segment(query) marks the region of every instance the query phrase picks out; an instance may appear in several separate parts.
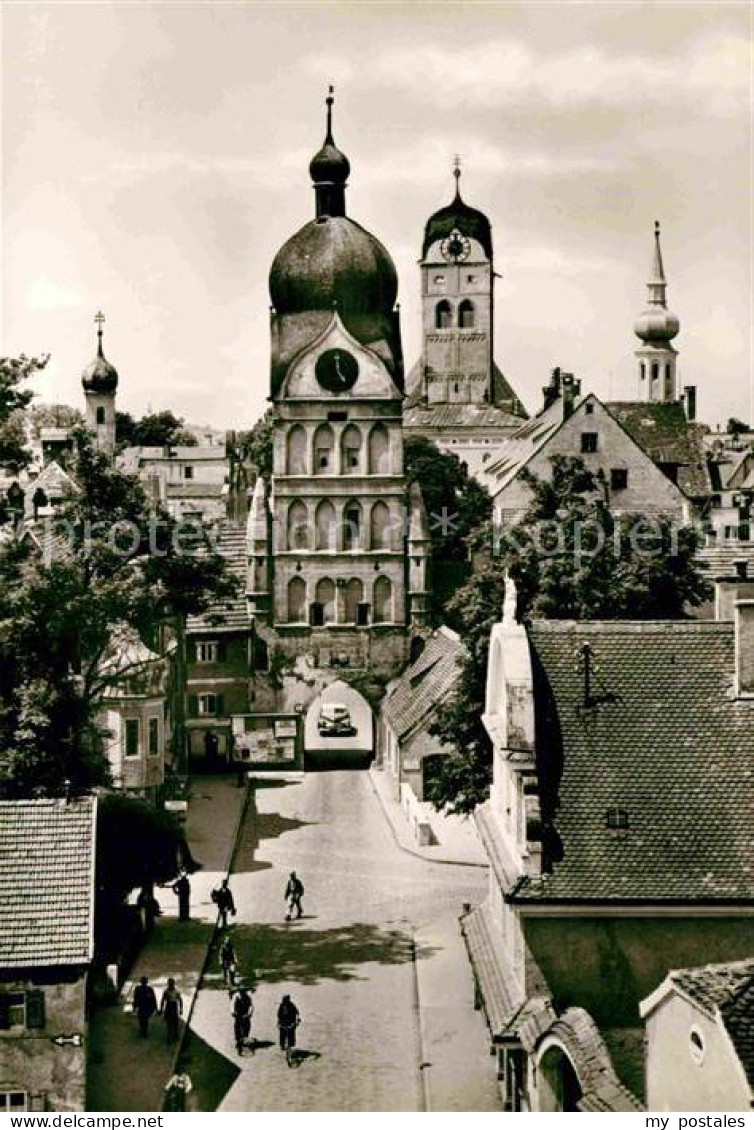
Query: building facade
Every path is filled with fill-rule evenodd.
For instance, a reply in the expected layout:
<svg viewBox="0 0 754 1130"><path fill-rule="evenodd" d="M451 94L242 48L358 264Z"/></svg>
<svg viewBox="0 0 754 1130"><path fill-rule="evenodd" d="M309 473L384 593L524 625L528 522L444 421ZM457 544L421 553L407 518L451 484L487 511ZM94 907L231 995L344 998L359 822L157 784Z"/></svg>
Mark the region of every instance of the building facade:
<svg viewBox="0 0 754 1130"><path fill-rule="evenodd" d="M516 1110L632 1110L645 1101L644 1040L639 1005L671 969L708 960L730 961L748 958L754 944L754 920L748 826L752 800L750 778L754 755L754 600L737 600L735 622L595 622L533 621L527 628L517 620L515 588L508 583L503 620L492 631L484 721L493 746L493 783L489 802L478 811L477 823L490 863L490 899L466 917L463 925L500 1066L506 1107Z"/></svg>
<svg viewBox="0 0 754 1130"><path fill-rule="evenodd" d="M28 1111L84 1111L86 1095L87 976L93 953L94 926L96 798L0 801L0 892L0 1114Z"/></svg>
<svg viewBox="0 0 754 1130"><path fill-rule="evenodd" d="M407 434L421 434L433 440L442 449L451 450L468 462L497 442L527 417L524 408L494 361L494 287L495 277L491 225L486 215L465 203L460 194L460 167L455 167L456 192L453 201L430 217L425 227L420 264L422 309L422 356L409 375L405 423Z"/></svg>

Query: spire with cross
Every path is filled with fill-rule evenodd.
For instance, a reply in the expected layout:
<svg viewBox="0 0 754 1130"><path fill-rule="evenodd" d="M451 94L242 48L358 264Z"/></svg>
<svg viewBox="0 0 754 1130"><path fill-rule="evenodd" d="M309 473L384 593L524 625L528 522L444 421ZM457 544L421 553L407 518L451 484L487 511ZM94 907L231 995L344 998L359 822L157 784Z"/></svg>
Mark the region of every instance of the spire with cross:
<svg viewBox="0 0 754 1130"><path fill-rule="evenodd" d="M455 154L453 161L453 173L456 183L456 196L459 197L460 195L461 160L460 154Z"/></svg>
<svg viewBox="0 0 754 1130"><path fill-rule="evenodd" d="M103 356L102 340L103 336L103 326L105 322L105 317L101 310L98 310L94 317L94 321L97 325L98 347L98 356Z"/></svg>

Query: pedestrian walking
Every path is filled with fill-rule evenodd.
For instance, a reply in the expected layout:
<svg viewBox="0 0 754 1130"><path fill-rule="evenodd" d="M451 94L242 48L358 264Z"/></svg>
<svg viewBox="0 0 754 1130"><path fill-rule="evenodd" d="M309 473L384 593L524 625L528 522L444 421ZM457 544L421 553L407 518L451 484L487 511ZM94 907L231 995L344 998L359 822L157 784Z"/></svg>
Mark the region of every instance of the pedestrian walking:
<svg viewBox="0 0 754 1130"><path fill-rule="evenodd" d="M178 878L172 887L173 892L178 896L179 908L179 919L182 921L188 921L190 916L190 900L191 886L186 871L182 870Z"/></svg>
<svg viewBox="0 0 754 1130"><path fill-rule="evenodd" d="M168 979L167 986L163 993L160 1005L160 1014L164 1016L168 1043L177 1042L179 1029L179 1020L183 1012L183 1004L181 995L175 985L175 981L172 977Z"/></svg>
<svg viewBox="0 0 754 1130"><path fill-rule="evenodd" d="M237 958L231 936L227 934L222 943L220 950L220 962L223 976L226 986L230 987L234 986L237 967Z"/></svg>
<svg viewBox="0 0 754 1130"><path fill-rule="evenodd" d="M292 1051L296 1044L296 1029L301 1021L300 1013L288 994L285 994L282 999L278 1009L277 1016L280 1048L285 1052L288 1065L291 1066L293 1059Z"/></svg>
<svg viewBox="0 0 754 1130"><path fill-rule="evenodd" d="M253 1012L253 1002L249 990L243 986L235 996L232 1012L234 1025L234 1039L238 1055L242 1057L244 1045L249 1042Z"/></svg>
<svg viewBox="0 0 754 1130"><path fill-rule="evenodd" d="M158 1011L157 999L154 990L149 984L147 976L142 976L139 983L135 988L133 994L133 1010L138 1019L140 1037L146 1039L148 1035L149 1020Z"/></svg>
<svg viewBox="0 0 754 1130"><path fill-rule="evenodd" d="M302 900L304 893L304 885L293 870L290 874L285 891L285 896L288 906L288 912L285 920L290 921L295 910L296 914L296 918L301 918L303 913Z"/></svg>
<svg viewBox="0 0 754 1130"><path fill-rule="evenodd" d="M213 901L217 906L220 917L220 926L222 930L227 929L228 923L228 914L236 916L236 910L232 893L229 888L227 879L223 879L220 888L214 889L211 893L211 897Z"/></svg>

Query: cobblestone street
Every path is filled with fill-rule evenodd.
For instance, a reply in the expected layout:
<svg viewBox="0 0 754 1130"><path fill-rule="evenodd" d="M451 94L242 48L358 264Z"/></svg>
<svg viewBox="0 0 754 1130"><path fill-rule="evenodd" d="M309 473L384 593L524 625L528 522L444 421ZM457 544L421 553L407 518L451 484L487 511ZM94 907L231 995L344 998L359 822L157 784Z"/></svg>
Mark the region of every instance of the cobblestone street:
<svg viewBox="0 0 754 1130"><path fill-rule="evenodd" d="M231 1111L338 1110L410 1111L426 1109L428 1087L419 1018L419 982L417 964L432 961L444 944L420 941L415 950L415 931L440 919L453 923L465 901L479 902L486 890L486 876L481 869L429 863L406 854L397 846L366 772L310 773L301 781L260 785L246 820L232 884L239 916L232 932L244 976L257 985L253 1033L260 1043L255 1053L238 1058L233 1047L229 999L222 988L215 954L198 998L191 1027L199 1038L189 1045L189 1072L201 1073L202 1046L209 1045L242 1069L218 1109ZM497 1110L492 1062L487 1054L487 1033L481 1016L473 1012L470 974L459 962L458 977L468 977L467 1007L460 1018L468 1060L458 1066L464 1110ZM276 1008L287 991L301 1010L298 1068L289 1070L276 1044ZM288 873L295 868L306 885L303 920L285 923L283 894ZM199 1087L192 1097L192 1109L205 1109ZM443 1079L444 1102L453 1080Z"/></svg>

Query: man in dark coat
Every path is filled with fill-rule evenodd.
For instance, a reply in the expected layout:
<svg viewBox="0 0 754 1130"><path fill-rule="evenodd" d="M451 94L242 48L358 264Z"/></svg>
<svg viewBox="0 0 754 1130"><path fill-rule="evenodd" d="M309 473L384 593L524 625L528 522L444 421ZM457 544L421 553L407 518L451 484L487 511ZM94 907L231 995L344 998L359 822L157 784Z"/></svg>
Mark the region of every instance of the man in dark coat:
<svg viewBox="0 0 754 1130"><path fill-rule="evenodd" d="M178 896L179 906L179 917L181 921L188 921L190 916L190 893L191 889L189 879L184 869L172 888L174 893Z"/></svg>
<svg viewBox="0 0 754 1130"><path fill-rule="evenodd" d="M228 921L228 914L236 916L236 910L232 893L228 886L228 880L224 879L219 888L214 889L211 893L212 900L217 906L220 918L220 928L223 930L227 929Z"/></svg>
<svg viewBox="0 0 754 1130"><path fill-rule="evenodd" d="M137 1015L139 1027L139 1034L141 1038L147 1038L149 1021L152 1016L157 1012L157 1001L154 989L149 985L147 976L142 976L139 983L134 990L133 997L133 1011Z"/></svg>

